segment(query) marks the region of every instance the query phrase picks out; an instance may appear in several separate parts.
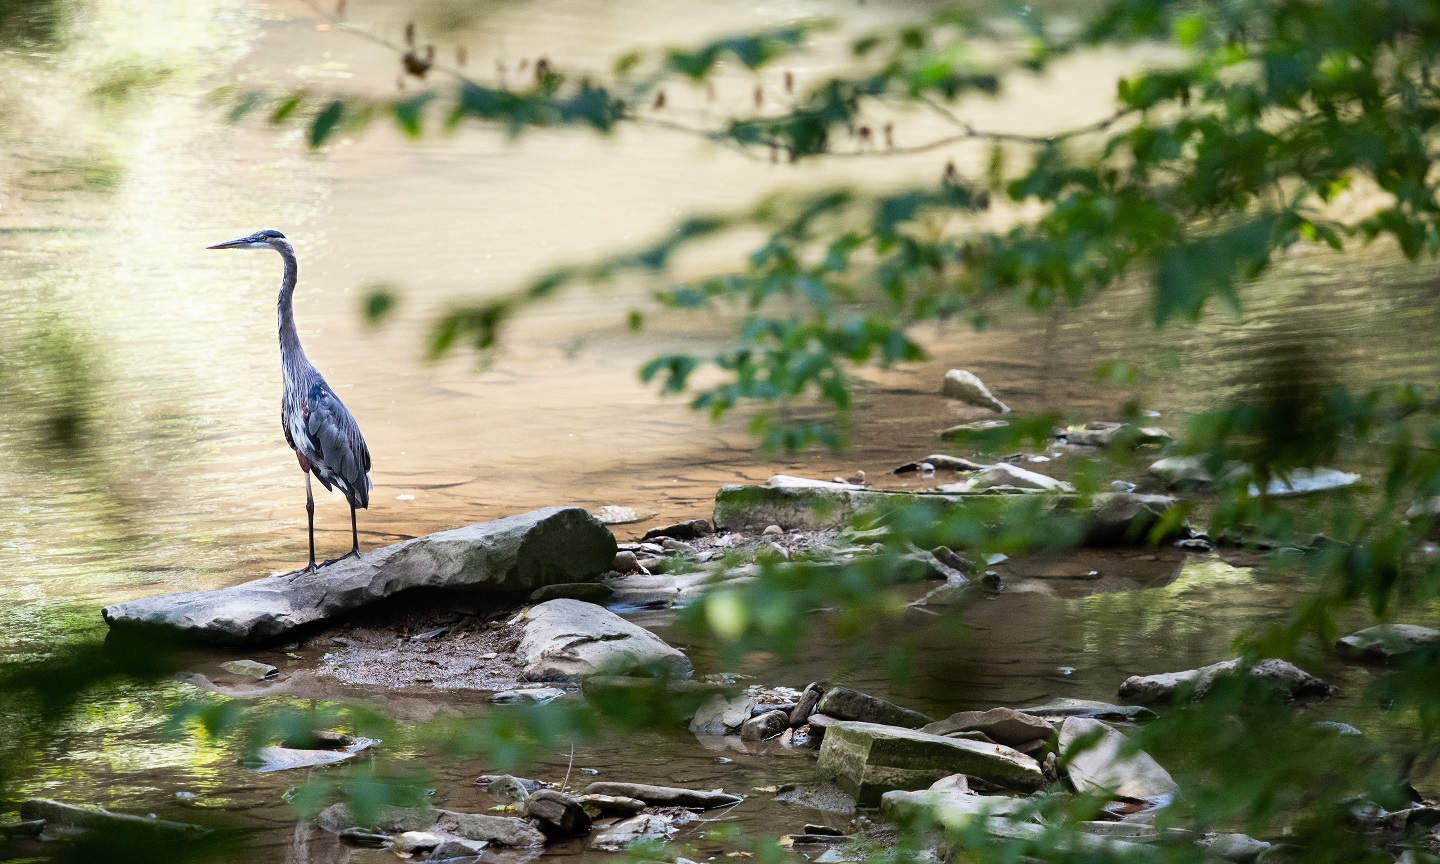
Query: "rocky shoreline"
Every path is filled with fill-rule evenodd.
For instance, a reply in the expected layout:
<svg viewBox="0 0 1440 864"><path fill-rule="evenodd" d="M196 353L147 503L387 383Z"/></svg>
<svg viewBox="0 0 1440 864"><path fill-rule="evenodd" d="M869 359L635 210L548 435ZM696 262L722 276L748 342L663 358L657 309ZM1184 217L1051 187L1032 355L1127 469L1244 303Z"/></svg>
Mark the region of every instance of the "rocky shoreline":
<svg viewBox="0 0 1440 864"><path fill-rule="evenodd" d="M1150 491L1118 481L1102 495L1078 496L1070 485L1005 460L988 465L938 454L898 467L896 474L955 472L960 479L923 492L868 488L861 477L828 481L778 475L762 486L724 486L716 495L713 517L658 527L631 541L618 543L605 524L579 508L554 507L406 541L306 575L266 578L215 591L168 595L105 607L114 634L161 632L210 647L181 681L225 696L348 699L381 692L473 694L503 706L658 690L700 746L760 755L783 752L814 760L813 782L756 790L700 789L617 780L549 783L507 775L484 775L477 782L494 802L491 813L392 807L364 820L339 803L321 812L316 823L350 846L389 849L402 857L430 861L490 861L498 850L529 854L579 837L594 851L615 852L667 838L705 812L736 807L760 794L838 814L845 828L807 823L779 841L824 864L854 860L894 839L893 823L979 828L992 839L1028 838L1046 831L1035 805L1089 794L1104 804L1071 841L1099 853L1122 853L1140 843L1197 845L1215 860L1264 861L1273 843L1239 834L1196 834L1154 825L1179 788L1160 762L1126 742L1136 725L1236 680L1260 685L1269 696L1305 704L1330 698L1332 686L1282 659L1226 659L1198 669L1129 678L1116 693L933 717L852 688L823 681L747 682L730 674L696 675L685 645L670 645L640 623L673 615L711 590L754 583L766 569L801 562L824 573L875 555L912 587L910 613L923 616L1006 592L1076 597L1167 585L1194 565L1224 567L1224 551L1171 515L1177 500L1161 492L1166 485L1209 482L1196 465L1165 459L1153 464ZM898 506L924 504L939 517L995 497L1018 495L1076 519L1078 547L1063 554L977 560L963 550L898 546L890 540L883 516ZM313 739L264 747L250 771L281 771L346 762L385 743L322 730ZM7 833L59 836L116 820L181 831L189 826L36 799L26 803ZM1342 638L1336 649L1344 657L1384 663L1440 645L1440 631L1412 625L1382 625ZM1141 446L1166 440L1163 430L1090 423L1058 433L1064 446ZM1440 823L1419 800L1401 812L1365 811L1380 831ZM1300 477L1266 494L1300 494L1354 482L1354 475ZM999 411L1004 407L977 381L958 374L946 387ZM1332 735L1357 734L1343 723L1315 723ZM279 648L286 668L253 659ZM931 852L942 859L948 851L937 836Z"/></svg>

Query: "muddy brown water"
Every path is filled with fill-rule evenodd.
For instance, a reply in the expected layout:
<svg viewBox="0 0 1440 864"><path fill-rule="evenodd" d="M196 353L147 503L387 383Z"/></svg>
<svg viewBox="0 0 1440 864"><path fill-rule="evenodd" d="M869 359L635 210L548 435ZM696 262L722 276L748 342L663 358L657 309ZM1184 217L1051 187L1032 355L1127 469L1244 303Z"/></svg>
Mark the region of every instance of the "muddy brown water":
<svg viewBox="0 0 1440 864"><path fill-rule="evenodd" d="M716 486L782 472L827 478L864 469L874 484L905 487L889 468L943 448L935 430L982 414L947 403L934 392L946 367L975 370L1014 408L1105 420L1137 397L1168 426L1246 385L1258 357L1299 352L1317 376L1362 385L1433 380L1440 367L1438 280L1381 248L1343 259L1311 251L1288 261L1249 294L1243 319L1215 311L1195 327L1149 329L1143 290L1119 288L1101 302L1042 316L1002 305L992 330L927 326L917 330L934 359L899 370L862 372L849 452L782 457L756 455L742 419L715 424L639 385L634 369L656 351L719 347L705 322L657 315L641 339L625 333L624 316L656 286L640 283L575 294L526 316L487 369L464 355L433 365L419 359L428 320L458 298L508 291L547 267L642 244L683 214L741 206L772 187L932 179L947 160L982 166L983 150L778 167L657 130L628 130L608 140L561 132L513 142L476 128L412 145L383 126L312 156L296 133L225 123L205 97L218 87L343 87L382 93L394 88L393 56L332 26L306 2L61 0L69 26L43 45L0 46L0 364L7 411L0 419L0 584L0 648L12 656L41 651L55 638L96 629L97 606L135 596L224 585L297 564L305 553L302 482L276 424L279 381L272 307L280 267L272 256L202 251L204 246L264 227L282 228L300 247L301 283L295 306L306 348L361 422L375 458L373 507L360 520L366 546L550 504L626 505L656 516L616 531L624 539L659 521L706 516ZM1030 563L1028 589L977 598L964 611L965 636L933 632L924 612L906 619L914 660L904 678L889 675L890 644L851 646L819 631L795 659L754 655L727 669L710 645L686 645L700 672L741 671L771 685L835 679L933 714L1068 696L1107 699L1125 676L1224 660L1234 635L1282 615L1294 588L1247 571L1214 570L1174 582L1178 554L1141 552ZM218 810L253 831L262 859L388 861L388 853L350 851L296 821L281 796L297 777L246 773L226 744L160 736L170 703L193 692L179 683L100 693L50 747L26 793L142 811ZM855 29L923 12L922 4L636 2L603 6L571 0L506 4L350 2L352 22L393 39L411 19L446 52L464 43L477 69L545 56L597 70L626 48L681 43L812 15L844 14ZM686 731L609 736L575 750L573 766L599 778L719 786L753 796L722 818L765 836L836 817L773 801L762 789L810 778L807 754L710 751ZM1039 133L1104 116L1116 73L1144 59L1142 53L1084 58L1043 80L1020 81L1012 98L976 104L973 118L997 128ZM488 806L471 782L490 765L426 758L439 804L460 809ZM484 698L414 688L399 694L356 692L415 718ZM37 432L77 404L89 411L79 451L51 449ZM375 284L395 284L402 302L386 327L364 326L359 299ZM321 554L346 544L344 504L330 495L318 502ZM1107 360L1138 364L1134 390L1098 385L1092 371ZM683 276L729 267L739 247L720 246L683 261ZM756 80L728 69L718 86L720 102L748 100ZM522 772L558 782L570 766L568 750ZM802 82L834 62L823 50L790 63ZM902 140L920 140L942 127L920 116L897 123ZM1325 710L1367 729L1372 718L1349 697ZM1326 671L1357 694L1368 672L1340 665ZM703 823L683 829L706 858L729 848L702 840ZM636 620L676 639L665 613L641 613ZM698 93L675 99L693 117L712 110ZM1040 468L1065 473L1069 453ZM115 81L143 83L115 98ZM1104 586L1072 576L1104 573ZM555 854L587 855L578 843ZM776 92L779 72L759 82Z"/></svg>

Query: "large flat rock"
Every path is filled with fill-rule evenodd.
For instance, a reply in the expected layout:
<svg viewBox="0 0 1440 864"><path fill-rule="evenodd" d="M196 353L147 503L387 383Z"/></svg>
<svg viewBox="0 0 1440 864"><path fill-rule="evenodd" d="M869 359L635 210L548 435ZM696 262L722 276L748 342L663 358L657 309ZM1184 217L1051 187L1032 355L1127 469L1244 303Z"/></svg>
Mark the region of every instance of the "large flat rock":
<svg viewBox="0 0 1440 864"><path fill-rule="evenodd" d="M1080 717L1069 717L1063 722L1059 734L1059 743L1068 779L1079 792L1135 799L1146 799L1174 794L1178 787L1167 771L1144 751L1128 752L1123 734L1098 720Z"/></svg>
<svg viewBox="0 0 1440 864"><path fill-rule="evenodd" d="M910 729L859 722L832 722L825 733L816 769L822 779L831 780L863 806L877 806L885 791L925 789L939 779L959 773L995 786L1024 791L1037 789L1043 782L1041 768L1033 758L1002 745L938 736Z"/></svg>
<svg viewBox="0 0 1440 864"><path fill-rule="evenodd" d="M112 628L158 627L198 641L225 644L242 644L272 639L295 628L334 617L404 591L418 588L461 589L500 595L525 595L546 585L594 580L608 570L617 550L609 530L579 507L552 507L404 541L294 577L271 576L223 589L156 596L105 607L102 614Z"/></svg>
<svg viewBox="0 0 1440 864"><path fill-rule="evenodd" d="M685 655L649 631L597 605L569 599L546 601L531 608L524 614L523 635L516 650L517 660L522 667L522 678L534 681L575 681L599 674L620 675L647 673L674 679L688 679L693 671L691 663Z"/></svg>

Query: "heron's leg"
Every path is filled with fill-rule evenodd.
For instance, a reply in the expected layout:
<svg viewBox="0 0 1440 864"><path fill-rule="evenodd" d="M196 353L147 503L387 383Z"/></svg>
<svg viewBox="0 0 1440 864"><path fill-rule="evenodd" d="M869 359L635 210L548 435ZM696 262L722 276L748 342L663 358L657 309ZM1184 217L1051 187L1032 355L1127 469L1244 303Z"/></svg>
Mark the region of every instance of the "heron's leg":
<svg viewBox="0 0 1440 864"><path fill-rule="evenodd" d="M314 514L315 508L309 471L305 475L307 499L306 507L307 513L309 548L309 559L308 570L312 572L316 570L314 527Z"/></svg>
<svg viewBox="0 0 1440 864"><path fill-rule="evenodd" d="M321 567L326 566L352 557L356 558L360 558L360 552L358 544L358 532L356 520L356 509L352 503L351 508L352 534L352 550L346 554L342 556L322 562Z"/></svg>
<svg viewBox="0 0 1440 864"><path fill-rule="evenodd" d="M309 547L309 562L307 567L292 572L285 575L291 579L306 573L314 573L317 568L315 557L314 526L314 504L309 472L305 473L307 500L306 504Z"/></svg>

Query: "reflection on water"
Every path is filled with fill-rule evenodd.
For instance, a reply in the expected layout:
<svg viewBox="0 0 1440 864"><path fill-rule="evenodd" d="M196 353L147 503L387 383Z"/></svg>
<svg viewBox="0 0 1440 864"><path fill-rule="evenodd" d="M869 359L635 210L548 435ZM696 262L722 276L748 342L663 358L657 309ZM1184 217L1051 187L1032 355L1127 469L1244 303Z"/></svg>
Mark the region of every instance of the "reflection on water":
<svg viewBox="0 0 1440 864"><path fill-rule="evenodd" d="M935 361L902 370L865 373L850 453L759 459L740 421L715 425L639 386L634 369L648 355L673 348L702 350L715 338L691 319L660 318L642 340L627 335L623 318L651 286L627 285L565 299L524 319L493 366L478 372L465 357L429 367L419 360L426 323L455 298L508 290L545 267L642 243L685 214L741 206L772 186L932 179L947 159L978 168L981 148L864 163L773 166L659 131L627 130L610 140L559 132L512 144L484 129L412 145L383 128L314 157L294 134L225 125L206 96L219 86L393 89L393 56L325 25L307 3L240 0L110 0L0 3L0 400L0 486L8 505L0 511L0 647L25 652L57 630L94 626L101 601L230 583L304 559L303 483L278 429L279 368L272 307L281 269L274 255L206 254L203 246L271 226L296 239L302 268L295 309L307 350L362 424L374 457L375 495L360 524L366 546L553 503L640 505L666 519L705 516L716 485L781 472L827 477L863 468L875 483L902 485L887 469L938 449L935 431L958 421L955 409L934 395L942 371L956 365L975 370L1018 411L1063 410L1091 420L1112 417L1134 395L1165 416L1204 407L1245 387L1251 357L1280 333L1301 333L1334 378L1358 384L1431 379L1440 371L1435 280L1379 250L1345 260L1317 253L1289 261L1252 293L1245 321L1216 316L1191 329L1150 331L1143 290L1122 288L1086 308L1037 317L1006 309L994 331L921 327ZM1060 587L976 599L964 641L935 633L920 612L901 640L917 653L912 676L892 686L884 673L891 646L872 646L837 671L835 646L817 642L794 664L753 657L753 673L792 686L835 675L934 713L1059 696L1106 697L1124 676L1223 659L1235 633L1283 610L1286 590L1231 569L1189 570L1172 582L1176 558L1144 563L1146 590L1095 594ZM503 4L351 2L356 22L394 36L412 16L448 50L464 43L476 68L545 56L596 69L635 44L664 45L820 14L852 13L871 25L908 11L817 0L742 5L663 0L603 5L571 0ZM333 843L299 840L278 796L292 779L239 773L233 750L192 741L156 743L165 701L190 691L177 685L98 697L53 749L33 792L167 810L176 791L198 792L196 808L229 803L271 848L335 855ZM611 779L666 780L732 788L767 786L807 772L807 762L728 753L724 764L680 733L639 743L606 739L575 756ZM977 104L977 122L1028 133L1077 124L1107 114L1113 77L1133 56L1079 60L1048 80L1020 82L1016 101ZM433 765L444 802L460 809L482 806L469 784L484 764ZM401 285L401 303L387 328L365 327L358 304L375 283ZM789 814L760 798L733 814L749 827L791 830L817 813ZM334 496L319 501L320 542L326 552L345 549L346 507ZM1094 367L1112 359L1140 365L1136 392L1105 389L1092 381ZM730 265L732 247L688 259L692 274ZM737 74L718 98L748 98L755 82ZM823 52L793 64L801 80L830 63ZM559 753L537 773L559 781L567 764ZM927 120L906 117L897 134L922 136ZM715 658L695 646L700 671L714 671Z"/></svg>

